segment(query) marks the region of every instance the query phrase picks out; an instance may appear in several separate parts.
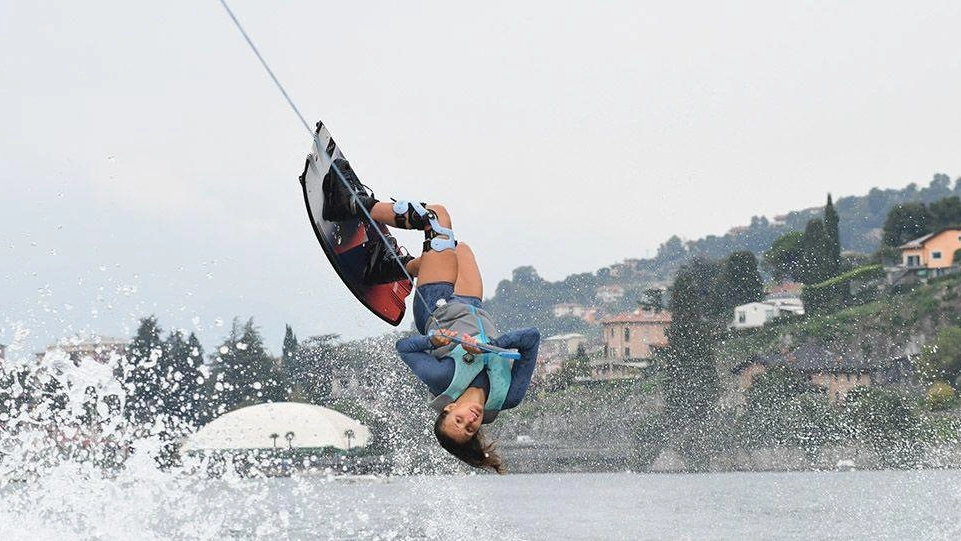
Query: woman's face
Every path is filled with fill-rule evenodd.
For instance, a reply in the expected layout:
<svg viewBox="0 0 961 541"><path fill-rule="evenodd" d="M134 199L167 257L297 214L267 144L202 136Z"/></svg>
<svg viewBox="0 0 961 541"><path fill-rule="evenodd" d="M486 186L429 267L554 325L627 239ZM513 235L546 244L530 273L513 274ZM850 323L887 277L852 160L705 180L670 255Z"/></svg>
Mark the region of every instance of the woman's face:
<svg viewBox="0 0 961 541"><path fill-rule="evenodd" d="M483 420L483 407L476 403L465 403L459 404L456 402L450 404L443 409L448 413L441 425L441 431L456 442L462 444L470 440L477 432L480 428Z"/></svg>

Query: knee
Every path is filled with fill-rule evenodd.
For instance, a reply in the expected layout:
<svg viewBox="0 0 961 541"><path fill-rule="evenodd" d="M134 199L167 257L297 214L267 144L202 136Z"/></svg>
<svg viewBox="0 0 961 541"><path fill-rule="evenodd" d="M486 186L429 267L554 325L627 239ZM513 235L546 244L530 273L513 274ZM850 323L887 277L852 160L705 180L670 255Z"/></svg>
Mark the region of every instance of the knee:
<svg viewBox="0 0 961 541"><path fill-rule="evenodd" d="M451 217L448 211L445 206L438 204L431 204L426 207L437 215L437 219L441 226L449 228L452 227Z"/></svg>

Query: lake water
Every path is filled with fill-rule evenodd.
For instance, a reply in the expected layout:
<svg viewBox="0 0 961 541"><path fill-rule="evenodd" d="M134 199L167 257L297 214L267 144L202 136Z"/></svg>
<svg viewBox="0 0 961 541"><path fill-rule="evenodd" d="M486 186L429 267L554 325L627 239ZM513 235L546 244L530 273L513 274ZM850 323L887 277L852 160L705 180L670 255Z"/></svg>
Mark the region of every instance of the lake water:
<svg viewBox="0 0 961 541"><path fill-rule="evenodd" d="M695 474L565 474L437 476L345 479L325 477L209 480L157 472L148 478L125 475L110 480L87 478L80 472L56 472L36 482L11 484L0 491L0 539L516 539L521 540L648 539L961 539L961 472L951 471L889 471Z"/></svg>

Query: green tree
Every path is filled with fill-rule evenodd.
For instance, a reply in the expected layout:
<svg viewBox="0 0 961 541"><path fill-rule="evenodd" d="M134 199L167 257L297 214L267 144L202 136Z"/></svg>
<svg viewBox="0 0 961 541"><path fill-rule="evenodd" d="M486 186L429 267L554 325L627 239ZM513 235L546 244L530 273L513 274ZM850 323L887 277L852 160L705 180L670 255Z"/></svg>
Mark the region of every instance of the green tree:
<svg viewBox="0 0 961 541"><path fill-rule="evenodd" d="M883 226L883 241L885 245L895 247L899 246L909 241L927 234L931 232L930 225L932 219L928 210L924 203L904 203L896 206L889 211Z"/></svg>
<svg viewBox="0 0 961 541"><path fill-rule="evenodd" d="M711 428L717 421L720 386L714 360L716 327L708 318L705 290L712 289L701 281L709 278L713 282L713 276L703 276L704 268L687 265L679 270L672 288L670 305L672 321L666 332L668 344L660 364L660 371L666 423L672 427L674 438L694 469L704 469L717 444L712 437L715 433Z"/></svg>
<svg viewBox="0 0 961 541"><path fill-rule="evenodd" d="M961 226L961 199L957 196L950 196L931 203L928 208L931 220L930 227L931 232L937 231L944 228Z"/></svg>
<svg viewBox="0 0 961 541"><path fill-rule="evenodd" d="M742 428L743 434L747 441L755 445L786 445L792 441L793 429L786 423L785 408L787 403L807 390L807 384L795 369L784 365L770 366L764 373L756 375L746 393L746 405Z"/></svg>
<svg viewBox="0 0 961 541"><path fill-rule="evenodd" d="M660 288L648 288L644 290L644 295L639 304L646 310L657 312L661 312L664 307L664 290Z"/></svg>
<svg viewBox="0 0 961 541"><path fill-rule="evenodd" d="M828 194L827 201L824 212L825 246L825 279L839 274L841 262L841 247L839 229L839 216L833 205L832 199L830 194Z"/></svg>
<svg viewBox="0 0 961 541"><path fill-rule="evenodd" d="M319 404L327 404L330 400L333 373L336 363L339 334L326 334L307 338L301 343L293 365L295 369L291 371L291 377L299 398L310 403Z"/></svg>
<svg viewBox="0 0 961 541"><path fill-rule="evenodd" d="M191 426L197 426L204 418L205 393L203 387L204 378L201 371L203 363L203 350L194 332L185 337L183 331L178 330L170 333L165 343L167 361L163 367L164 413Z"/></svg>
<svg viewBox="0 0 961 541"><path fill-rule="evenodd" d="M299 369L300 344L291 326L289 324L285 326L285 336L283 341L281 357L276 368L276 379L278 383L276 396L270 397L272 401L283 401L288 400L294 395L296 386L295 381L296 376L295 372Z"/></svg>
<svg viewBox="0 0 961 541"><path fill-rule="evenodd" d="M785 403L783 407L784 425L786 429L789 444L801 448L809 458L813 459L824 445L840 444L843 438L841 425L836 409L829 404L826 396L821 393L806 393L796 396Z"/></svg>
<svg viewBox="0 0 961 541"><path fill-rule="evenodd" d="M763 282L758 271L758 263L754 253L747 251L739 251L733 253L723 261L718 278L718 294L725 309L760 300L763 294Z"/></svg>
<svg viewBox="0 0 961 541"><path fill-rule="evenodd" d="M764 253L763 259L775 280L780 281L786 279L799 280L803 272L801 267L803 259L803 243L804 233L800 231L792 231L781 236L773 243L768 251Z"/></svg>
<svg viewBox="0 0 961 541"><path fill-rule="evenodd" d="M575 354L563 361L561 368L547 377L546 385L548 390L553 391L561 390L575 383L579 377L586 377L590 376L590 360L583 345L581 343L577 348Z"/></svg>
<svg viewBox="0 0 961 541"><path fill-rule="evenodd" d="M665 242L660 245L655 256L655 261L660 264L678 263L687 257L688 253L686 248L682 240L676 235L674 235Z"/></svg>
<svg viewBox="0 0 961 541"><path fill-rule="evenodd" d="M928 408L933 411L945 410L955 406L957 402L955 389L950 385L942 381L936 381L927 389L926 397Z"/></svg>
<svg viewBox="0 0 961 541"><path fill-rule="evenodd" d="M264 346L262 336L251 317L242 327L238 320L234 319L230 334L213 355L214 367L213 386L223 411L230 411L245 406L268 401L278 384L274 374L274 360L267 352Z"/></svg>
<svg viewBox="0 0 961 541"><path fill-rule="evenodd" d="M829 278L829 266L826 259L828 240L823 220L819 219L812 219L808 223L802 238L802 255L799 267L799 279L805 284L814 284L819 283Z"/></svg>
<svg viewBox="0 0 961 541"><path fill-rule="evenodd" d="M689 276L691 281L692 293L696 298L699 309L704 310L703 315L706 319L712 318L722 315L727 316L727 309L719 285L719 279L723 266L722 262L713 261L703 257L696 256L683 267L685 276ZM682 274L679 269L677 276ZM672 297L675 292L672 287ZM673 301L673 297L669 304Z"/></svg>
<svg viewBox="0 0 961 541"><path fill-rule="evenodd" d="M153 425L156 418L164 409L163 400L163 374L165 346L161 336L162 331L154 315L141 319L136 334L127 349L126 359L121 362L119 377L125 392L125 415L131 422L144 426Z"/></svg>
<svg viewBox="0 0 961 541"><path fill-rule="evenodd" d="M942 381L954 384L961 373L961 327L953 326L947 326L940 330L933 344L928 344L922 347L922 352L915 362L915 372L920 380L927 383L933 383L937 381Z"/></svg>
<svg viewBox="0 0 961 541"><path fill-rule="evenodd" d="M908 400L895 392L873 387L857 387L848 393L844 404L845 424L852 439L865 444L877 454L881 467L914 467L920 458L921 450L919 438L920 425L918 415L910 408Z"/></svg>

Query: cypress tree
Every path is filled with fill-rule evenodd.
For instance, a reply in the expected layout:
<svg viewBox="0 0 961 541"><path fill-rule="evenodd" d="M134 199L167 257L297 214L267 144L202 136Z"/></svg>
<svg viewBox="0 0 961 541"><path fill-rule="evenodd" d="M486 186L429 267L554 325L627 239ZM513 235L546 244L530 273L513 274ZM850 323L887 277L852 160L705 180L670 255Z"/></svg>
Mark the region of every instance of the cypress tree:
<svg viewBox="0 0 961 541"><path fill-rule="evenodd" d="M739 305L760 300L763 295L763 282L758 269L758 263L755 255L749 251L739 251L731 254L723 263L718 281L720 293L724 301L725 308L729 309Z"/></svg>
<svg viewBox="0 0 961 541"><path fill-rule="evenodd" d="M673 284L670 305L672 321L666 332L668 343L660 368L664 401L664 418L683 454L688 458L695 469L701 469L706 466L713 445L712 440L717 434L709 428L716 419L720 385L714 361L714 345L716 337L716 330L707 317L707 300L703 292L705 288L699 281L698 270L686 265L680 269Z"/></svg>
<svg viewBox="0 0 961 541"><path fill-rule="evenodd" d="M296 372L299 368L298 357L300 354L300 346L297 338L293 331L292 327L288 324L285 328L285 334L280 362L277 368L278 391L278 395L274 397L276 401L289 400L291 396L295 394L295 383Z"/></svg>
<svg viewBox="0 0 961 541"><path fill-rule="evenodd" d="M334 360L337 355L335 341L340 337L336 333L310 337L300 346L295 365L297 369L291 372L292 379L300 390L299 396L308 402L316 404L326 404L330 398L334 365Z"/></svg>
<svg viewBox="0 0 961 541"><path fill-rule="evenodd" d="M839 235L839 217L834 207L831 195L828 194L827 201L824 212L825 246L826 250L825 255L825 279L835 276L840 273L840 260L841 247Z"/></svg>
<svg viewBox="0 0 961 541"><path fill-rule="evenodd" d="M829 269L826 259L828 241L823 220L819 219L813 219L808 222L802 241L802 257L798 277L804 284L816 284L828 278Z"/></svg>

